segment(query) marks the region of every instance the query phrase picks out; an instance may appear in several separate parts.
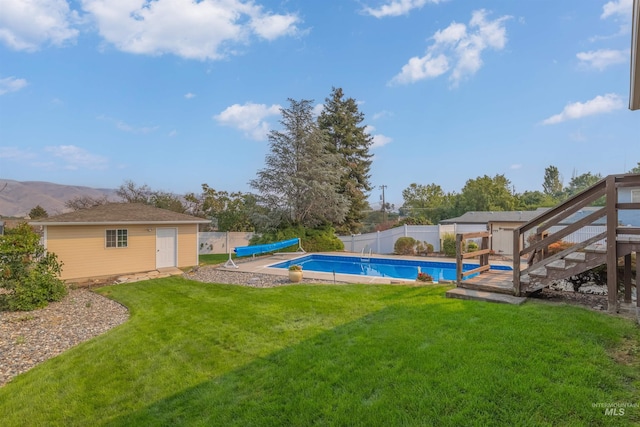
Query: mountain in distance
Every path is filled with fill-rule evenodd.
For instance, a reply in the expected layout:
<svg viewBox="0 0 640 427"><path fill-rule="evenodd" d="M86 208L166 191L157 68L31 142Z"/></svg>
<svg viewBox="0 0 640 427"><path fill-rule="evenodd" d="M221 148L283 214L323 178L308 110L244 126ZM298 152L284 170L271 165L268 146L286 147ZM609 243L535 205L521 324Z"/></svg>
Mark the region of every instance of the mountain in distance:
<svg viewBox="0 0 640 427"><path fill-rule="evenodd" d="M115 201L119 200L115 189L100 189L82 186L75 186L36 181L17 181L0 178L0 217L12 217L25 218L34 207L40 205L51 216L70 211L64 205L68 200L83 196L94 198L102 198L106 196L109 200Z"/></svg>

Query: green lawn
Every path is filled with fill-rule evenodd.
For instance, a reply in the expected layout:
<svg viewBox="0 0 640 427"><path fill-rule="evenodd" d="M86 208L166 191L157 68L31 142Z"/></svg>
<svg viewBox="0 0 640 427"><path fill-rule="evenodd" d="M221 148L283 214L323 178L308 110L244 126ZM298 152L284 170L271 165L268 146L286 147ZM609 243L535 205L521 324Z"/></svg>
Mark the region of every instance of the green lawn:
<svg viewBox="0 0 640 427"><path fill-rule="evenodd" d="M226 262L229 258L228 254L203 254L199 256L199 265L211 265L222 264ZM232 259L236 259L236 255L232 253Z"/></svg>
<svg viewBox="0 0 640 427"><path fill-rule="evenodd" d="M131 310L131 320L110 332L74 348L20 376L0 390L0 424L4 426L40 425L44 426L251 425L359 425L363 426L416 425L550 425L637 425L640 421L640 407L626 408L623 416L605 415L605 409L593 405L611 403L638 404L640 400L640 366L616 363L616 357L637 361L640 345L640 329L629 321L575 307L530 303L518 306L444 299L445 287L346 285L339 286L301 285L267 289L205 284L176 277L101 288L97 291L124 304Z"/></svg>

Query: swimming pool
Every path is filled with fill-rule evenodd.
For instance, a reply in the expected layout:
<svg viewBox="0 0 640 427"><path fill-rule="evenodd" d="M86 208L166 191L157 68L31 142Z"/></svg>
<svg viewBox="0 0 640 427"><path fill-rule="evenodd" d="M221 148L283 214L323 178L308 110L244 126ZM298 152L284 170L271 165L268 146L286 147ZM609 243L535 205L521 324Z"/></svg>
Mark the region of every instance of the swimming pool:
<svg viewBox="0 0 640 427"><path fill-rule="evenodd" d="M415 280L418 274L418 266L423 273L429 273L436 282L443 281L456 281L456 264L452 262L438 262L369 257L327 255L317 254L311 254L296 259L271 265L268 267L285 269L294 264L301 265L304 270L320 272L394 278L398 279ZM463 271L467 271L477 267L477 264L463 264ZM490 266L495 270L512 270L507 266Z"/></svg>

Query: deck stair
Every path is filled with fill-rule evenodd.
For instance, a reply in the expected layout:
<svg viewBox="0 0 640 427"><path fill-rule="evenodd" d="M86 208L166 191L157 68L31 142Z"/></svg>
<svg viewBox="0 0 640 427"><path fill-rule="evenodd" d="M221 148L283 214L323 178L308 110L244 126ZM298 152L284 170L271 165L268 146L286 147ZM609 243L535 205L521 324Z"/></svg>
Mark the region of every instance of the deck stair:
<svg viewBox="0 0 640 427"><path fill-rule="evenodd" d="M601 265L607 265L608 312L617 312L621 306L618 289L619 265L622 265L622 282L624 286L624 306L632 303L632 255L635 251L636 259L640 250L640 226L621 226L618 220L618 211L629 210L640 211L640 202L632 200L619 200L618 189L623 188L640 189L640 173L639 174L610 175L561 204L542 213L537 217L514 230L513 249L514 256L513 271L506 276L504 272L495 272L488 264L487 236L482 233L457 235L457 292L450 291L446 295L454 298L481 299L474 293L487 292L495 294L509 294L519 297L525 297L541 290L556 281L569 278ZM483 240L482 249L476 253L480 256L480 267L463 273L462 261L478 255L464 253L462 241L467 238L476 238L481 236ZM606 231L576 243L575 237L569 240L570 236L580 235L582 230L594 226ZM636 292L640 295L640 269L636 269ZM551 248L562 242L561 246L566 248L554 254ZM640 299L636 298L636 310L640 318ZM474 277L465 278L473 273L480 273ZM603 207L593 209L596 202ZM575 242L567 247L568 241ZM571 221L569 217L578 219Z"/></svg>
<svg viewBox="0 0 640 427"><path fill-rule="evenodd" d="M607 265L608 311L615 312L619 307L617 286L619 260L623 260L624 303L631 303L631 253L640 251L640 227L621 227L618 220L618 211L623 210L640 210L640 203L619 200L618 192L620 188L640 188L640 174L609 175L588 189L587 189L514 230L514 248L515 260L527 259L524 263L518 262L514 263L513 281L515 295L520 296L527 295L540 290L556 281L569 278L601 265ZM587 227L591 227L597 224L604 224L605 231L595 236L576 243L550 256L550 247ZM585 215L569 225L558 227L571 217L579 213ZM597 201L604 202L604 206L596 209L591 206Z"/></svg>

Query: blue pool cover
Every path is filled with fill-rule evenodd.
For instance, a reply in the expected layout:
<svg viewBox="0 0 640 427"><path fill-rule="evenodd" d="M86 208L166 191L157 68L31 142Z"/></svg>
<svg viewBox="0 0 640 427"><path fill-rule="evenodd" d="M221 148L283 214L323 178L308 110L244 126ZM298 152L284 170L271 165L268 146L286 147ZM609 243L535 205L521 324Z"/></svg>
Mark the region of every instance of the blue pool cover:
<svg viewBox="0 0 640 427"><path fill-rule="evenodd" d="M234 251L238 257L240 257L257 254L273 252L299 243L299 238L295 238L287 240L268 244L257 245L238 247L234 248Z"/></svg>

